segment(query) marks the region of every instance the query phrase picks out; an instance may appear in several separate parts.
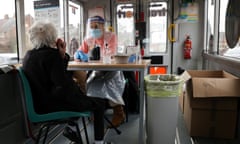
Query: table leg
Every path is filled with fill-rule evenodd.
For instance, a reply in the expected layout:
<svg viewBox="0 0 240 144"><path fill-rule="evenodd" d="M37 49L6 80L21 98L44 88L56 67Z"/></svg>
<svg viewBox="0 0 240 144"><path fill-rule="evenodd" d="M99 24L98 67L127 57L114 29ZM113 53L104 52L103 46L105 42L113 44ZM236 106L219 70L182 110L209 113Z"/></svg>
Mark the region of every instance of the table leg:
<svg viewBox="0 0 240 144"><path fill-rule="evenodd" d="M144 69L143 69L139 71L139 78L140 94L140 111L139 126L139 144L144 144L146 143L145 130L144 117L145 119L145 103L144 88Z"/></svg>

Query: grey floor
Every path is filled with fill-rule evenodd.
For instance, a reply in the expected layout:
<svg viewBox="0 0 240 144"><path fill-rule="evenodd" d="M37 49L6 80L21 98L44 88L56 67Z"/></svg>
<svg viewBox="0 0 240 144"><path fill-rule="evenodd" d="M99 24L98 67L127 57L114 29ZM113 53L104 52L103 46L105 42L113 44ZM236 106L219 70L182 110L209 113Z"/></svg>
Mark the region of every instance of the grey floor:
<svg viewBox="0 0 240 144"><path fill-rule="evenodd" d="M138 144L138 136L139 118L137 114L129 114L129 120L120 126L119 129L122 133L119 135L112 129L107 129L105 135L105 140L108 141L114 142L114 144ZM193 138L188 135L188 132L185 126L185 123L183 119L183 115L179 109L178 118L178 122L176 132L176 144L240 144L240 140L238 139L229 140L221 139L217 139L199 138L197 137ZM51 132L53 133L48 143L53 144L73 144L72 142L65 138L62 134L61 128L55 129L55 132ZM93 142L93 126L91 121L88 121L88 131L90 140L90 144L94 143ZM83 130L83 128L82 130L82 135L84 143L85 144L86 142L85 136ZM25 143L27 144L31 144L34 142L30 141L29 141ZM82 123L80 121L79 123L80 126L82 129ZM63 125L62 128L64 127Z"/></svg>

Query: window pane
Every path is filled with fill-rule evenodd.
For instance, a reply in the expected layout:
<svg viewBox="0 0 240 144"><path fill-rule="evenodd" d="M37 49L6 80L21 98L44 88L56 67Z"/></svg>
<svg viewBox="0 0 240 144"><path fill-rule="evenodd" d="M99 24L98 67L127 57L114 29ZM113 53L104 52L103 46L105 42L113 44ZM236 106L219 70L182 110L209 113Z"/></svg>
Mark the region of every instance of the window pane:
<svg viewBox="0 0 240 144"><path fill-rule="evenodd" d="M228 48L226 41L225 32L225 18L226 12L228 1L229 0L223 0L225 1L220 1L220 14L219 19L220 17L219 30L219 54L221 55L225 54L223 53L226 52Z"/></svg>
<svg viewBox="0 0 240 144"><path fill-rule="evenodd" d="M228 2L230 0L223 0L225 1L220 1L220 17L219 34L219 54L225 56L233 57L238 58L240 58L240 49L239 42L240 42L238 39L238 42L234 48L233 49L229 48L229 46L227 44L225 34L225 19L226 13Z"/></svg>
<svg viewBox="0 0 240 144"><path fill-rule="evenodd" d="M33 48L32 47L30 40L29 42L29 37L28 33L29 29L34 22L39 20L48 21L52 22L54 24L58 31L58 35L60 38L64 38L63 18L63 7L62 0L53 0L49 1L43 0L26 0L24 1L25 5L25 21L26 39L26 46L23 50L23 55L25 55L26 51ZM47 7L43 5L48 5Z"/></svg>
<svg viewBox="0 0 240 144"><path fill-rule="evenodd" d="M117 20L117 30L118 42L118 46L119 48L123 48L125 46L131 45L135 45L134 34L135 33L134 26L134 11L133 4L119 4L117 7L117 16L116 14ZM118 49L120 53L122 52L120 51L122 50Z"/></svg>
<svg viewBox="0 0 240 144"><path fill-rule="evenodd" d="M209 40L213 38L214 30L214 13L215 9L214 2L216 0L208 0L208 11L207 15L208 13L207 24L207 33L208 31L207 40L207 45L208 43L207 48L210 53L209 48L210 44L212 48L213 44L213 40Z"/></svg>
<svg viewBox="0 0 240 144"><path fill-rule="evenodd" d="M82 39L81 27L82 27L83 22L82 17L82 13L80 5L78 5L70 1L69 2L69 32L70 40L69 44L70 44L69 54L73 56L74 52L79 48L79 44Z"/></svg>
<svg viewBox="0 0 240 144"><path fill-rule="evenodd" d="M16 31L16 27L15 8L15 0L9 0L7 1L0 1L0 10L1 8L0 15L0 65L5 64L9 64L17 61L17 48Z"/></svg>
<svg viewBox="0 0 240 144"><path fill-rule="evenodd" d="M149 45L149 51L150 53L161 52L166 52L167 48L167 3L165 2L151 2L149 5L149 32L150 36Z"/></svg>
<svg viewBox="0 0 240 144"><path fill-rule="evenodd" d="M214 0L208 0L208 30L210 34L213 34L214 30L214 10L215 12L214 8L215 10L214 5Z"/></svg>

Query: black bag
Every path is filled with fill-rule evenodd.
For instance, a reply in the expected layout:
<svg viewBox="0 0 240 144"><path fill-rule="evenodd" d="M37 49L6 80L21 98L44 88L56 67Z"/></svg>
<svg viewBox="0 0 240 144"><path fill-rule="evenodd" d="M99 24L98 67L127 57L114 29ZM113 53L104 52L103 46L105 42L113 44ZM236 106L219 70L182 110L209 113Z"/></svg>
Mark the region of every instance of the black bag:
<svg viewBox="0 0 240 144"><path fill-rule="evenodd" d="M129 112L132 113L139 113L139 107L140 97L140 93L137 82L135 78L135 73L132 71L123 71L124 77L129 81L126 84L123 95L123 98L125 102L125 105L127 105L128 109Z"/></svg>
<svg viewBox="0 0 240 144"><path fill-rule="evenodd" d="M100 60L100 48L101 47L97 46L95 47L91 50L89 54L91 54L89 56L90 60Z"/></svg>

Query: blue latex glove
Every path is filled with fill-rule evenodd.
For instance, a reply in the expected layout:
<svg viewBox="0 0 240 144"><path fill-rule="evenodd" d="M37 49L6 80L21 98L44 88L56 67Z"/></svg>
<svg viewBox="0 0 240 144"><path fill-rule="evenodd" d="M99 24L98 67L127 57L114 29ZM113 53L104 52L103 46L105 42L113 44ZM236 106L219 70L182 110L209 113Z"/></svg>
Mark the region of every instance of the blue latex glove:
<svg viewBox="0 0 240 144"><path fill-rule="evenodd" d="M78 50L77 50L74 55L74 58L77 59L78 59L84 62L88 62L88 55L83 52L84 51Z"/></svg>

